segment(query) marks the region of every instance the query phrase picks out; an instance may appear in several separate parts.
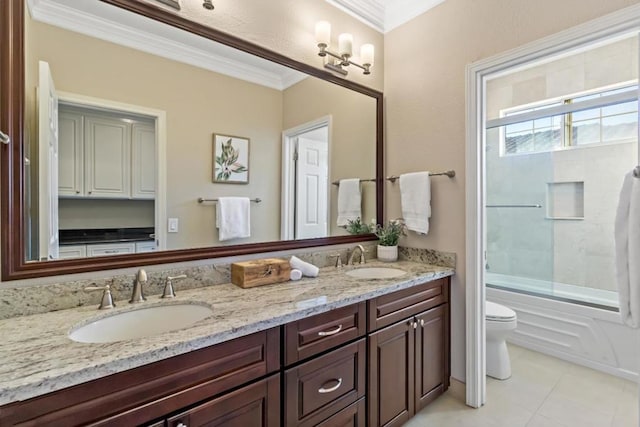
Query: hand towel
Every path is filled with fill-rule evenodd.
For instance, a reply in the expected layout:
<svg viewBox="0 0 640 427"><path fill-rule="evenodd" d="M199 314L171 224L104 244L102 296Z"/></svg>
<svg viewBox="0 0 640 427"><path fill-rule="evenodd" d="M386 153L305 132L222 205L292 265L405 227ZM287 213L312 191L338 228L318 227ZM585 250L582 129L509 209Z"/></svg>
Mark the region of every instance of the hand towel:
<svg viewBox="0 0 640 427"><path fill-rule="evenodd" d="M306 262L294 256L290 257L290 264L293 269L300 270L304 276L311 277L317 277L319 273L319 268L312 264Z"/></svg>
<svg viewBox="0 0 640 427"><path fill-rule="evenodd" d="M219 231L219 240L222 241L250 237L250 202L249 198L243 197L219 197L216 206L216 226Z"/></svg>
<svg viewBox="0 0 640 427"><path fill-rule="evenodd" d="M431 200L430 181L429 172L418 172L416 173L402 174L399 179L402 214L407 229L415 231L426 235L429 231L429 219L431 216L431 208L430 204Z"/></svg>
<svg viewBox="0 0 640 427"><path fill-rule="evenodd" d="M636 328L640 327L640 178L634 178L632 171L625 176L620 195L618 209L616 214L615 225L616 271L618 285L620 305L620 314L624 323L631 327Z"/></svg>
<svg viewBox="0 0 640 427"><path fill-rule="evenodd" d="M338 196L338 205L337 226L347 226L350 219L352 221L361 218L361 203L360 180L356 178L357 179L344 179L339 181Z"/></svg>
<svg viewBox="0 0 640 427"><path fill-rule="evenodd" d="M296 269L292 269L290 272L290 280L295 281L300 280L302 277L302 273L300 270Z"/></svg>

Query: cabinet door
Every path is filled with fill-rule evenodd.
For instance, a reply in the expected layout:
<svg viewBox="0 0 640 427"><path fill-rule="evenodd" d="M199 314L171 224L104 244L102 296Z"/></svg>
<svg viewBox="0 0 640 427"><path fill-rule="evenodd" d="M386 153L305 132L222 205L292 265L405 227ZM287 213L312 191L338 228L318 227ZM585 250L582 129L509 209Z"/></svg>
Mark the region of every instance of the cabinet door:
<svg viewBox="0 0 640 427"><path fill-rule="evenodd" d="M59 248L59 259L65 259L82 258L86 257L86 245L61 245Z"/></svg>
<svg viewBox="0 0 640 427"><path fill-rule="evenodd" d="M400 322L371 334L369 340L369 391L368 395L369 403L369 426L401 426L415 413L414 406L415 400L414 395L415 351L414 324L415 320L411 318Z"/></svg>
<svg viewBox="0 0 640 427"><path fill-rule="evenodd" d="M59 196L70 197L80 197L84 195L84 150L83 127L83 118L81 114L62 111L59 114L59 158L58 181L58 192Z"/></svg>
<svg viewBox="0 0 640 427"><path fill-rule="evenodd" d="M90 197L109 198L129 198L131 194L131 180L130 176L131 168L131 125L121 120L101 117L85 116L85 147L86 151L85 164L85 185L86 195Z"/></svg>
<svg viewBox="0 0 640 427"><path fill-rule="evenodd" d="M90 257L110 255L114 255L135 253L135 243L113 243L107 244L87 245L87 256Z"/></svg>
<svg viewBox="0 0 640 427"><path fill-rule="evenodd" d="M156 172L156 146L155 127L151 124L134 123L132 129L132 198L137 199L155 199Z"/></svg>
<svg viewBox="0 0 640 427"><path fill-rule="evenodd" d="M416 392L415 396L416 402L416 412L423 408L445 391L445 378L446 368L445 364L447 359L445 338L448 334L446 330L446 304L420 314L416 318L418 325L416 332Z"/></svg>
<svg viewBox="0 0 640 427"><path fill-rule="evenodd" d="M317 425L316 427L366 427L366 416L365 397L355 403L344 409Z"/></svg>
<svg viewBox="0 0 640 427"><path fill-rule="evenodd" d="M167 423L168 427L196 427L203 426L214 427L218 426L233 427L280 427L280 374L271 377L241 388L233 392L224 395L168 419Z"/></svg>

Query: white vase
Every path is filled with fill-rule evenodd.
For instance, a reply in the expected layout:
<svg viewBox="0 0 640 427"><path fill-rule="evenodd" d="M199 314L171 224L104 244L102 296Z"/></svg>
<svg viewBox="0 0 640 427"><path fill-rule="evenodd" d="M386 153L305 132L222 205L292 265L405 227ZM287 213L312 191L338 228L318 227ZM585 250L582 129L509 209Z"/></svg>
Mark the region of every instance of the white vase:
<svg viewBox="0 0 640 427"><path fill-rule="evenodd" d="M397 261L398 257L398 246L385 246L377 245L377 257L379 261L390 262Z"/></svg>

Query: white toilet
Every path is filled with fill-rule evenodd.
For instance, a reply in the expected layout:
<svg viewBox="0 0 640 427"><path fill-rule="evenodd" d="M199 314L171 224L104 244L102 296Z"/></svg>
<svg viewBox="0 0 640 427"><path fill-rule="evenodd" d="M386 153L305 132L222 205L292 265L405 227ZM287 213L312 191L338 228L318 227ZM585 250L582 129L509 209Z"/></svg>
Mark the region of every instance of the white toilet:
<svg viewBox="0 0 640 427"><path fill-rule="evenodd" d="M486 372L488 376L502 380L508 379L511 375L511 366L510 359L506 343L506 338L517 327L517 317L515 312L508 307L488 301L486 301L485 309L486 313Z"/></svg>

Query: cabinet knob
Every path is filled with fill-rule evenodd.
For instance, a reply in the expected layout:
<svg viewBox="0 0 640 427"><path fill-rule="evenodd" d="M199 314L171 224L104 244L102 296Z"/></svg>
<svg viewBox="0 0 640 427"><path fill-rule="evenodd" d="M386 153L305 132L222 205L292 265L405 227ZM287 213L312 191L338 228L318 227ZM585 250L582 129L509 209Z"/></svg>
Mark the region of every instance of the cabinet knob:
<svg viewBox="0 0 640 427"><path fill-rule="evenodd" d="M419 322L414 322L416 321L412 322L412 325L414 329L417 329L418 323Z"/></svg>
<svg viewBox="0 0 640 427"><path fill-rule="evenodd" d="M334 335L338 333L342 330L343 327L342 323L332 330L328 331L322 331L318 332L318 336L329 336Z"/></svg>
<svg viewBox="0 0 640 427"><path fill-rule="evenodd" d="M175 427L188 427L187 425L181 422Z"/></svg>
<svg viewBox="0 0 640 427"><path fill-rule="evenodd" d="M78 190L77 189L75 193L77 194L80 194L80 191Z"/></svg>
<svg viewBox="0 0 640 427"><path fill-rule="evenodd" d="M424 327L425 323L424 319L421 319L420 322L420 326L423 327Z"/></svg>

